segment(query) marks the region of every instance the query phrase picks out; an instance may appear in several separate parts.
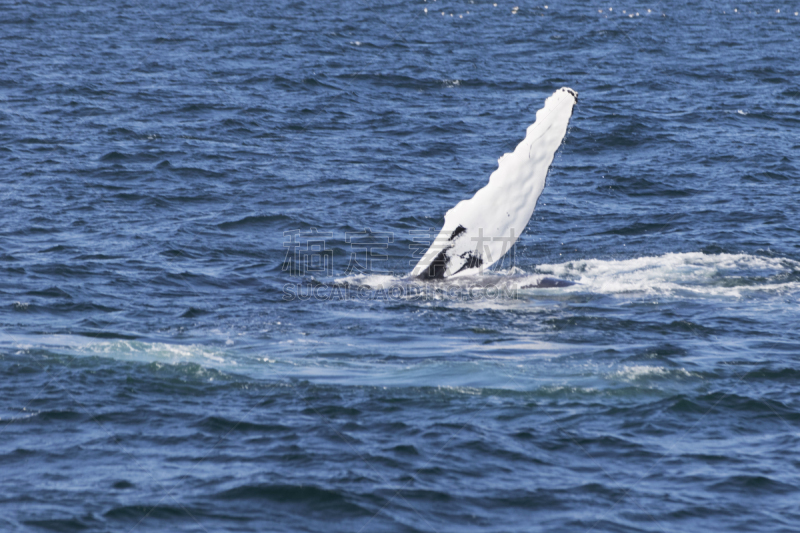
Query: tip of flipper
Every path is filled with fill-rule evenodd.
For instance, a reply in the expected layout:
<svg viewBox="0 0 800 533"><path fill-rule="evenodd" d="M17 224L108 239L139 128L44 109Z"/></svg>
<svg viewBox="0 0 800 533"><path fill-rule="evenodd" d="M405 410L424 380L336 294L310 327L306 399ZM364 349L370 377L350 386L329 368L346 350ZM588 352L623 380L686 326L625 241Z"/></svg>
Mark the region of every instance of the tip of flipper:
<svg viewBox="0 0 800 533"><path fill-rule="evenodd" d="M560 90L568 93L573 96L577 104L578 98L578 92L570 88L566 87L562 87Z"/></svg>

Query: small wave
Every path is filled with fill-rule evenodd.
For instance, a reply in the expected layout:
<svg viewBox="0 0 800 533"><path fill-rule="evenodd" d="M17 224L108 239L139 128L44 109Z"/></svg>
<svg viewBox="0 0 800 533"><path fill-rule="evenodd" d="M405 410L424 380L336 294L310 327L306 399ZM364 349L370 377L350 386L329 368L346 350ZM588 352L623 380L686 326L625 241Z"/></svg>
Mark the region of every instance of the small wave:
<svg viewBox="0 0 800 533"><path fill-rule="evenodd" d="M149 342L126 339L105 340L99 341L94 337L75 335L0 335L0 346L7 345L20 350L42 349L49 353L57 353L69 355L109 357L115 359L149 363L179 365L188 363L198 365L202 368L222 367L227 368L236 367L238 363L227 351L221 347L197 344L184 344L157 342Z"/></svg>
<svg viewBox="0 0 800 533"><path fill-rule="evenodd" d="M656 378L657 379L671 379L692 377L691 373L682 368L675 369L658 366L646 365L639 365L627 366L627 364L609 376L610 378L628 382L632 382Z"/></svg>
<svg viewBox="0 0 800 533"><path fill-rule="evenodd" d="M187 510L183 507L176 507L165 505L157 505L153 506L147 505L125 505L123 506L115 507L104 513L104 517L114 520L129 520L135 522L139 521L146 517L157 519L167 520L186 516Z"/></svg>
<svg viewBox="0 0 800 533"><path fill-rule="evenodd" d="M124 153L116 151L112 151L105 154L99 159L102 161L119 161L128 159L130 157L129 154Z"/></svg>
<svg viewBox="0 0 800 533"><path fill-rule="evenodd" d="M736 492L746 494L750 496L754 494L783 494L795 492L799 489L797 486L782 482L765 476L755 475L736 475L727 477L725 480L718 482L709 487L711 491L722 492Z"/></svg>
<svg viewBox="0 0 800 533"><path fill-rule="evenodd" d="M82 350L88 355L112 355L116 358L126 358L134 360L151 361L160 361L172 364L184 362L195 362L208 364L236 363L228 360L224 351L208 346L193 344L183 345L185 344L151 343L125 340L120 341L93 343L86 345Z"/></svg>
<svg viewBox="0 0 800 533"><path fill-rule="evenodd" d="M228 501L235 506L234 502L251 500L264 501L277 504L304 507L308 507L311 514L316 515L331 510L353 516L372 516L372 512L354 503L342 492L309 485L269 484L246 484L218 493L215 498Z"/></svg>
<svg viewBox="0 0 800 533"><path fill-rule="evenodd" d="M249 422L243 420L226 418L221 416L210 416L205 418L198 424L201 429L215 433L226 435L234 431L243 433L256 432L260 434L273 433L290 433L292 429L286 426L278 424L269 424Z"/></svg>
<svg viewBox="0 0 800 533"><path fill-rule="evenodd" d="M223 222L217 225L221 229L231 229L243 227L254 227L256 228L273 224L292 220L291 217L280 214L275 215L255 215L247 216L243 218L235 220Z"/></svg>

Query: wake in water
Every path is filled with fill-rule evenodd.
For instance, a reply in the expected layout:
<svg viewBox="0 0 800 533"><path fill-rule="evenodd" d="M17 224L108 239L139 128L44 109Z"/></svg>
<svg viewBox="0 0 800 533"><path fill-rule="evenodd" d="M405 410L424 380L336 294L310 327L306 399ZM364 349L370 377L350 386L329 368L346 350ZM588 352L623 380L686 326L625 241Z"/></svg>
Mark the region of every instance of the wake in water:
<svg viewBox="0 0 800 533"><path fill-rule="evenodd" d="M737 298L760 292L791 292L800 289L800 263L789 259L761 257L745 254L730 254L708 255L701 252L687 253L669 253L664 255L615 261L607 261L595 259L548 265L538 265L537 270L542 273L574 279L586 290L602 294L638 293L678 297L714 296Z"/></svg>
<svg viewBox="0 0 800 533"><path fill-rule="evenodd" d="M656 300L665 312L642 321L680 341L682 334L695 335L696 322L679 319L684 309L726 310L727 316L751 324L763 313L783 313L796 307L784 305L800 293L800 261L743 254L708 255L698 252L619 260L588 260L540 265L530 274L516 268L432 283L398 276L359 275L341 279L331 285L317 284L312 292L299 291L297 300L353 300L354 304L331 307L332 313L368 316L377 321L375 309L392 310L387 322L373 332L339 327L336 320L310 326L291 314L250 326L238 324L184 333L181 338L101 339L74 335L0 334L0 350L45 361L87 358L98 361L108 358L151 365L154 372L172 372L208 382L241 379L296 379L376 386L381 385L511 388L523 390L602 389L630 386L665 389L681 386L694 370L682 362L667 366L647 358L642 361L638 341L629 345L616 339L610 344L584 305L592 300L594 308L609 312L624 309L648 312ZM544 276L558 276L578 282L572 287L543 289L538 284ZM436 348L428 347L427 320L450 321L450 329L437 330ZM572 332L549 335L553 319ZM515 320L522 320L527 328L521 333L507 334ZM546 363L553 357L570 356L575 363ZM389 328L398 344L387 343L383 328ZM493 318L471 311L503 310ZM616 357L621 350L633 360ZM730 327L727 322L708 329ZM551 305L553 300L574 305Z"/></svg>
<svg viewBox="0 0 800 533"><path fill-rule="evenodd" d="M594 259L538 265L531 274L516 267L469 277L458 276L441 283L431 291L445 299L468 294L474 297L488 294L474 289L494 289L490 294L495 299L515 298L526 293L601 294L634 297L638 295L685 299L701 297L743 298L760 293L790 293L800 290L800 263L789 259L762 257L745 254L726 254L710 255L700 252L676 253L622 260L606 260ZM337 284L386 291L401 289L402 294L414 297L420 293L412 288L428 285L422 281L388 275L358 275L336 280ZM546 280L555 278L571 281L573 285L569 287L548 287Z"/></svg>

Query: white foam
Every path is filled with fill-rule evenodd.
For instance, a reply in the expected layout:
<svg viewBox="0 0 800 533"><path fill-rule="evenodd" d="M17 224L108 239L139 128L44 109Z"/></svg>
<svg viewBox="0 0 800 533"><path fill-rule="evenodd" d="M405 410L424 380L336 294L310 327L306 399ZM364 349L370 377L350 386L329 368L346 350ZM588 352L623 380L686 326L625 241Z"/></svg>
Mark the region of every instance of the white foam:
<svg viewBox="0 0 800 533"><path fill-rule="evenodd" d="M455 276L445 281L427 285L433 292L433 300L458 299L468 303L476 299L490 301L507 299L518 290L522 292L556 294L583 293L653 296L675 298L717 297L738 298L755 293L786 293L800 290L800 282L787 278L787 274L800 271L800 262L789 259L764 257L745 254L725 254L711 255L700 252L672 253L621 260L588 259L555 264L539 264L533 272L525 272L517 267L465 277ZM385 290L397 287L421 287L426 285L402 276L379 274L349 276L335 281L374 290ZM553 277L575 281L576 285L569 287L540 288L536 285L545 277ZM407 291L413 300L415 293ZM488 290L475 292L475 288Z"/></svg>
<svg viewBox="0 0 800 533"><path fill-rule="evenodd" d="M152 343L136 341L118 340L107 342L99 342L88 344L82 350L85 354L102 355L112 355L116 358L125 358L133 360L159 361L172 364L186 362L194 362L200 364L237 364L225 355L224 351L213 347L196 344L177 344L156 342Z"/></svg>
<svg viewBox="0 0 800 533"><path fill-rule="evenodd" d="M144 362L159 362L171 364L190 363L218 367L237 366L237 361L229 356L225 349L199 344L186 344L124 340L98 340L94 338L75 335L0 335L0 346L5 345L18 350L44 349L69 355L92 356L107 356L117 359Z"/></svg>
<svg viewBox="0 0 800 533"><path fill-rule="evenodd" d="M683 368L672 369L659 366L645 365L625 365L611 374L609 377L616 380L631 382L653 378L681 377L686 378L694 376Z"/></svg>
<svg viewBox="0 0 800 533"><path fill-rule="evenodd" d="M365 286L374 289L384 289L396 286L402 278L395 275L387 274L356 274L347 277L334 279L336 283L360 286Z"/></svg>
<svg viewBox="0 0 800 533"><path fill-rule="evenodd" d="M781 282L776 276L800 269L800 263L787 259L762 257L744 254L729 254L709 255L699 252L687 253L671 253L660 256L650 256L624 260L610 260L590 259L557 264L544 264L537 267L539 274L530 277L529 283L535 283L543 274L573 280L580 283L568 290L607 294L641 293L668 296L709 296L740 297L746 293L756 291L789 291L798 289L798 282Z"/></svg>

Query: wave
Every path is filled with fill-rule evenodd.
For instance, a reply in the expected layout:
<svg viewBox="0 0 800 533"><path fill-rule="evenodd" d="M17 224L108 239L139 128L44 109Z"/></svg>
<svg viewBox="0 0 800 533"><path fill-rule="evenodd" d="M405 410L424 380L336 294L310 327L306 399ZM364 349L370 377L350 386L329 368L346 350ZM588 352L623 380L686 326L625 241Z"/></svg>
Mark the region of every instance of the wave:
<svg viewBox="0 0 800 533"><path fill-rule="evenodd" d="M230 354L230 350L219 346L199 344L185 344L162 342L150 342L134 340L102 340L80 335L17 335L0 334L0 348L5 347L13 349L18 353L35 352L36 355L69 357L78 356L88 357L95 356L135 362L158 363L177 365L191 363L211 368L220 367L237 367L237 362Z"/></svg>

